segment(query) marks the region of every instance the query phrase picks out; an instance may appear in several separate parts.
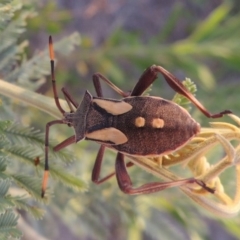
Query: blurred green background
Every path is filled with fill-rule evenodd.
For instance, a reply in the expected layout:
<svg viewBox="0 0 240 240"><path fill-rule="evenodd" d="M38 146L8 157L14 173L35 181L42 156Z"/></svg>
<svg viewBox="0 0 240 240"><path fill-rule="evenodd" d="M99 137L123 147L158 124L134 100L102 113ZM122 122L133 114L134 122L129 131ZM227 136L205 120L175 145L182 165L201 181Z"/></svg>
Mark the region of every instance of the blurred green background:
<svg viewBox="0 0 240 240"><path fill-rule="evenodd" d="M224 1L190 0L176 1L152 0L130 1L118 0L114 1L100 0L65 0L51 1L3 0L0 6L0 11L9 11L2 8L9 5L13 10L1 25L0 39L2 43L0 69L1 78L24 88L52 97L51 83L48 76L50 68L47 52L48 36L52 34L55 44L57 64L56 75L58 91L65 86L77 101L81 101L82 95L87 88L94 96L94 90L91 77L93 73L100 72L120 88L126 91L131 90L144 70L152 64L161 65L181 79L190 78L198 86L197 97L212 113L230 109L238 116L240 112L239 78L240 70L240 1ZM86 239L90 240L101 239L142 239L146 240L163 239L214 239L223 240L240 239L239 216L232 219L219 219L191 201L176 188L150 195L138 196L126 196L119 190L115 178L99 186L94 185L91 181L91 171L98 147L96 143L84 141L68 148L65 161L50 161L50 167L61 166L63 174L65 170L77 179L63 180L61 174L55 177L65 183L63 184L51 178L49 185L54 195L47 206L32 199L40 200L30 192L31 196L27 201L33 206L47 211L41 220L35 219L24 208L17 211L21 216L18 228L24 233L23 240L38 239L65 240ZM22 132L26 133L30 126L44 133L46 122L53 120L52 116L20 102L2 98L1 120L9 119L26 127ZM20 154L11 154L8 166L10 171L24 174L31 178L36 178L39 185L41 184L42 166L27 165L24 161L25 157L18 162ZM153 85L151 94L169 99L175 94L160 77ZM154 177L135 166L130 172L134 184L156 181ZM43 145L34 154L36 142L44 144L42 135L21 147L29 149L29 160L38 155L43 162ZM63 126L51 128L51 136L56 144L72 134L72 130ZM105 157L103 176L114 169L115 153L109 152ZM190 113L206 127L209 121L193 106ZM103 85L105 96L118 98L114 92ZM28 136L35 136L31 130ZM1 150L7 153L5 145ZM6 31L10 37L6 40ZM15 132L7 130L5 134ZM9 43L11 47L3 48ZM18 126L16 132L21 133ZM68 161L75 159L70 165ZM57 43L62 39L62 45ZM69 185L74 188L69 188L64 185ZM72 33L78 32L80 36Z"/></svg>

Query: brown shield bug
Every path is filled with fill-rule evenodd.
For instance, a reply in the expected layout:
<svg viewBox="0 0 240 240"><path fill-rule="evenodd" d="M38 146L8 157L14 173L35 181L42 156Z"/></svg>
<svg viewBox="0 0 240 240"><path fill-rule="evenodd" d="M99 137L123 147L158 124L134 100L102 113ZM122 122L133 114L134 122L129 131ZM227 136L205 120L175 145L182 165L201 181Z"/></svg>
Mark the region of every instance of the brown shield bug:
<svg viewBox="0 0 240 240"><path fill-rule="evenodd" d="M159 97L147 96L141 96L146 89L156 80L158 72L162 74L166 81L173 90L189 99L203 114L209 118L218 118L232 111L226 110L216 114L211 114L185 87L178 79L162 67L154 65L146 69L133 89L130 93L123 92L100 73L93 74L93 83L98 97L93 97L87 90L80 104L74 100L65 88L62 89L63 94L70 108L70 112L66 112L60 104L57 92L54 71L54 55L52 39L50 35L49 40L49 45L52 85L56 106L63 115L63 119L51 121L46 125L45 148L45 169L42 187L42 198L46 190L49 169L48 162L49 129L52 125L59 124L65 124L74 128L75 134L56 146L53 150L57 151L73 143L84 139L98 142L101 146L97 155L92 174L92 181L99 184L105 181L115 174L120 188L124 192L128 194L142 194L160 191L167 188L191 183L195 183L211 192L215 191L207 187L204 182L194 178L183 179L170 182L156 182L148 183L134 189L126 168L133 165L131 162L125 165L124 158L125 155L145 156L157 156L169 153L181 147L200 131L200 126L190 115L186 110L173 102ZM104 178L99 179L100 173L105 147L113 149L117 151L115 169L115 173L110 174ZM102 89L100 84L100 80L104 81L119 94L123 97L121 100L103 98Z"/></svg>

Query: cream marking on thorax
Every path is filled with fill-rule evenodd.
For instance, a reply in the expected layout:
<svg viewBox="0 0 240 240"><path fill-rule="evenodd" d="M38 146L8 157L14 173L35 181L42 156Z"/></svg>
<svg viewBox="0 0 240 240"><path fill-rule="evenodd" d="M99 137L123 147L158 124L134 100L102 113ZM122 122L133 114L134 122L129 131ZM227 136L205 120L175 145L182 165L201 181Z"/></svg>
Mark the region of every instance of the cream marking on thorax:
<svg viewBox="0 0 240 240"><path fill-rule="evenodd" d="M152 121L152 127L155 128L163 128L164 126L164 120L160 118L154 118Z"/></svg>
<svg viewBox="0 0 240 240"><path fill-rule="evenodd" d="M117 145L122 144L128 141L126 135L117 129L112 127L108 128L102 129L89 133L87 133L86 136L87 138L101 141L105 142L110 141Z"/></svg>
<svg viewBox="0 0 240 240"><path fill-rule="evenodd" d="M138 127L144 127L146 121L145 120L143 117L137 117L135 120L135 126Z"/></svg>
<svg viewBox="0 0 240 240"><path fill-rule="evenodd" d="M101 99L93 99L92 102L94 102L103 109L104 109L109 113L113 115L119 115L127 112L131 110L132 108L133 107L129 104L123 101L119 101L119 102L112 101Z"/></svg>

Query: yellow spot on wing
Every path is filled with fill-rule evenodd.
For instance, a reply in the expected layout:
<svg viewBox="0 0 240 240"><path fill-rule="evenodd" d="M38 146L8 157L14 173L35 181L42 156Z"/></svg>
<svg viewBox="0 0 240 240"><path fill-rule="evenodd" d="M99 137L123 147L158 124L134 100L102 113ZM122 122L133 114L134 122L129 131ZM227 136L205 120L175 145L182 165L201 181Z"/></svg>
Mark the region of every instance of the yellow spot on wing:
<svg viewBox="0 0 240 240"><path fill-rule="evenodd" d="M137 117L135 120L135 126L138 127L143 127L145 124L145 119L142 117Z"/></svg>
<svg viewBox="0 0 240 240"><path fill-rule="evenodd" d="M159 118L154 118L152 122L152 127L155 128L163 128L164 126L164 120Z"/></svg>
<svg viewBox="0 0 240 240"><path fill-rule="evenodd" d="M109 113L113 115L119 115L127 112L131 110L132 108L133 107L129 104L123 101L115 102L115 101L100 99L93 99L92 101L94 102L103 109L104 109Z"/></svg>
<svg viewBox="0 0 240 240"><path fill-rule="evenodd" d="M110 141L117 145L125 143L129 139L127 139L126 135L117 129L112 127L108 128L107 128L99 130L89 133L86 134L86 137L90 139L96 140L97 141L106 142Z"/></svg>

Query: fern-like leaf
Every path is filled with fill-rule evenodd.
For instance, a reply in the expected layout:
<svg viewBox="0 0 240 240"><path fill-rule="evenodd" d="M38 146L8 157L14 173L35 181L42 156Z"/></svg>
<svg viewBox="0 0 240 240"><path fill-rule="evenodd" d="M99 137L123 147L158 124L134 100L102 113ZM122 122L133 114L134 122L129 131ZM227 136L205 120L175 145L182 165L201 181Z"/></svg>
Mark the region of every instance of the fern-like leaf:
<svg viewBox="0 0 240 240"><path fill-rule="evenodd" d="M66 169L61 168L58 166L52 164L50 170L50 172L51 176L65 184L65 185L70 187L74 189L83 191L86 190L86 183L77 177L73 176L73 175L66 172ZM31 165L29 166L35 167L34 163L34 159L36 156L36 150L32 150L30 147L22 146L17 146L13 145L15 146L6 146L4 150L7 154L13 158L21 161L26 164ZM24 180L24 185L21 181L20 183L19 180L14 174L13 179L18 181L16 182L21 185L23 184L25 189L36 199L40 200L42 199L39 199L40 195L40 188L35 188L36 187L32 185L32 180L28 177L24 175L24 177L21 177L21 180ZM42 160L36 165L42 169L44 169L44 165ZM38 179L38 186L40 187L41 185L40 181ZM27 181L31 181L30 182L31 185L28 185ZM32 187L35 187L33 191ZM24 178L26 177L27 179Z"/></svg>
<svg viewBox="0 0 240 240"><path fill-rule="evenodd" d="M57 166L51 166L50 172L52 177L53 177L57 179L63 183L65 185L79 191L86 191L87 187L87 185L84 181L73 175L66 172L66 170L61 168Z"/></svg>
<svg viewBox="0 0 240 240"><path fill-rule="evenodd" d="M14 15L14 13L22 7L22 2L17 0L2 0L0 4L0 12L1 16L0 21L0 30L3 30L7 25Z"/></svg>
<svg viewBox="0 0 240 240"><path fill-rule="evenodd" d="M12 203L13 202L17 209L25 210L27 212L31 214L34 218L38 219L42 219L44 215L45 211L42 209L36 206L28 204L27 201L29 199L22 197L14 197L16 198L11 198Z"/></svg>
<svg viewBox="0 0 240 240"><path fill-rule="evenodd" d="M188 105L192 102L191 101L182 95L177 93L176 93L173 99L173 103L174 102L190 111L191 107ZM185 87L193 94L197 91L197 88L195 84L191 79L187 78L182 82Z"/></svg>
<svg viewBox="0 0 240 240"><path fill-rule="evenodd" d="M5 195L7 194L7 190L8 191L11 184L10 179L5 179L7 180L0 180L0 214L2 214L9 209L14 207L14 204L10 201L12 200L7 199Z"/></svg>
<svg viewBox="0 0 240 240"><path fill-rule="evenodd" d="M7 167L6 161L6 157L0 155L0 173L5 171Z"/></svg>
<svg viewBox="0 0 240 240"><path fill-rule="evenodd" d="M39 178L36 178L28 176L21 174L12 174L12 177L15 182L20 186L24 188L34 199L39 201L40 202L47 203L47 199L45 198L41 198L41 194L40 196L41 190L41 182Z"/></svg>
<svg viewBox="0 0 240 240"><path fill-rule="evenodd" d="M11 144L16 144L24 146L26 148L30 147L35 154L35 156L42 154L45 144L45 135L38 130L32 129L34 128L24 127L18 124L12 123L14 124L9 125L3 129L3 131L6 136L11 142ZM49 152L52 157L57 160L63 161L63 162L67 163L71 162L75 160L75 158L72 153L66 150L59 151L57 152L53 151L53 147L58 143L52 139L50 139L50 143ZM32 156L30 158L34 159L32 157ZM20 151L20 146L19 149Z"/></svg>
<svg viewBox="0 0 240 240"><path fill-rule="evenodd" d="M13 73L12 69L18 65L17 62L21 59L20 55L24 55L23 54L28 43L27 41L23 41L22 43L18 45L17 43L18 39L23 32L25 31L26 27L26 21L29 17L33 15L33 11L31 11L29 7L27 11L22 10L17 16L7 23L5 27L0 33L1 46L0 47L0 67L1 75L6 79L9 81L13 81L14 80L9 77L7 77ZM20 9L23 5L19 5ZM21 4L20 1L18 2Z"/></svg>
<svg viewBox="0 0 240 240"><path fill-rule="evenodd" d="M16 227L18 218L12 211L6 211L5 213L1 214L0 215L0 239L3 240L8 240L10 236L11 238L12 239L21 239L19 238L23 235L22 234Z"/></svg>
<svg viewBox="0 0 240 240"><path fill-rule="evenodd" d="M26 86L31 89L35 89L39 86L38 85L35 81L33 84L30 82L29 83L29 79L40 79L50 74L49 59L49 54L47 48L46 50L35 54L35 56L29 60L24 62L17 69L16 67L14 71L10 72L6 78L10 81L17 81L23 86L27 85ZM80 37L78 33L74 33L69 36L54 44L55 50L60 53L65 55L69 54L80 41Z"/></svg>

